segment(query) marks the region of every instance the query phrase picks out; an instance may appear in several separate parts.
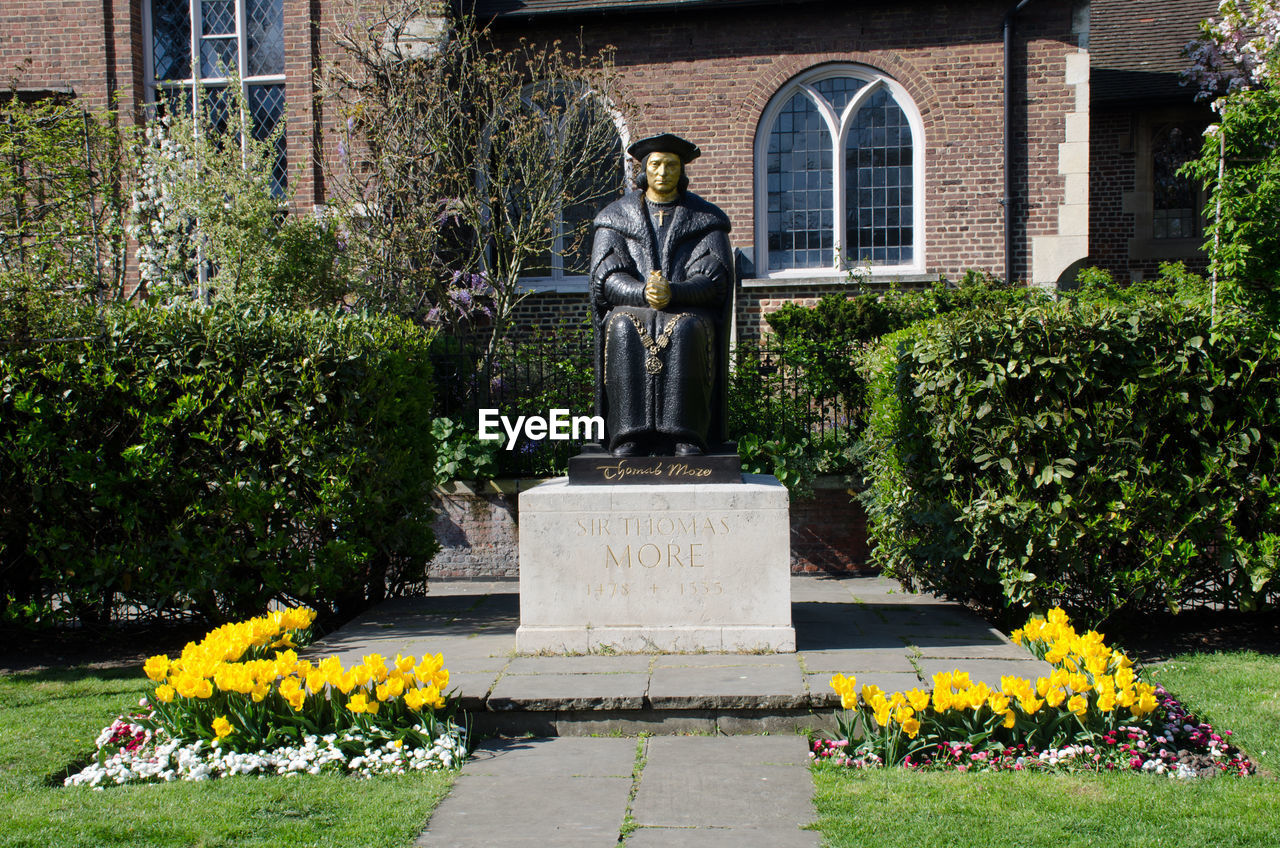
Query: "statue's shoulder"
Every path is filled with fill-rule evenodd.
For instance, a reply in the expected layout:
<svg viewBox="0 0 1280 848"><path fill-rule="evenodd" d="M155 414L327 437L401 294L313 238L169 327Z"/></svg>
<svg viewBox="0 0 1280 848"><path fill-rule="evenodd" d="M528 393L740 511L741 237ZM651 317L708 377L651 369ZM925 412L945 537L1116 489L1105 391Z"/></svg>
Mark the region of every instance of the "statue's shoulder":
<svg viewBox="0 0 1280 848"><path fill-rule="evenodd" d="M639 190L634 190L604 207L596 216L593 223L594 227L616 230L637 237L643 233L645 225L643 206L643 193Z"/></svg>
<svg viewBox="0 0 1280 848"><path fill-rule="evenodd" d="M688 210L693 228L698 229L722 229L726 232L730 232L731 226L728 216L720 208L691 192L686 191L682 201Z"/></svg>

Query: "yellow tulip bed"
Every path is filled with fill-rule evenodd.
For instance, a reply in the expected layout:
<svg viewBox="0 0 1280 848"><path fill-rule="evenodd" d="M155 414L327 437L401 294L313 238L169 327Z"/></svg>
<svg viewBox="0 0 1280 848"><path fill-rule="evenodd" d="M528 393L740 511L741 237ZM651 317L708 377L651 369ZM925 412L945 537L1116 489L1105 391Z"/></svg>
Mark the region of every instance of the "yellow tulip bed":
<svg viewBox="0 0 1280 848"><path fill-rule="evenodd" d="M141 702L143 713L117 720L99 736L95 763L66 779L66 785L98 785L146 780L202 780L229 774L286 774L303 772L340 771L366 776L454 766L466 757L465 731L454 722L446 692L450 679L441 654L389 659L374 653L348 669L337 656L315 662L299 658L296 648L307 645L315 613L305 608L290 608L215 629L198 642L188 643L179 657L152 656L143 669L156 688Z"/></svg>
<svg viewBox="0 0 1280 848"><path fill-rule="evenodd" d="M934 675L931 692L917 688L890 694L871 683L858 688L856 678L838 674L830 681L846 712L838 718L838 738L815 740L811 756L814 761L859 768L895 765L918 769L1015 770L1038 768L1105 770L1134 769L1180 777L1203 776L1213 773L1252 774L1255 765L1206 723L1200 722L1162 688L1143 682L1125 653L1109 648L1097 632L1078 634L1059 608L1013 632L1010 637L1053 666L1052 674L1033 680L1006 675L997 690L959 670Z"/></svg>

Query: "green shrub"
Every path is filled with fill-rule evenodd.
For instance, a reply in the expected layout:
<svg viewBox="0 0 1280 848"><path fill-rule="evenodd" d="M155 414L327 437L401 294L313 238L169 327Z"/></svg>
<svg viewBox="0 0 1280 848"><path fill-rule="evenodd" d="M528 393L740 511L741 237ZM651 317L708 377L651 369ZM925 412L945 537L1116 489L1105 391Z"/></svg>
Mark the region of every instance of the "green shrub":
<svg viewBox="0 0 1280 848"><path fill-rule="evenodd" d="M427 336L397 319L215 307L111 307L92 328L93 340L0 351L0 593L21 604L37 594L64 593L82 619L103 619L113 603L195 608L213 620L259 611L270 598L304 602L326 613L348 613L423 575L423 565L435 550L427 498L434 474L430 431L432 388Z"/></svg>
<svg viewBox="0 0 1280 848"><path fill-rule="evenodd" d="M730 437L736 439L748 470L775 474L802 497L809 495L814 477L820 474L844 474L856 485L863 475L854 447L866 422L866 382L859 368L860 360L881 336L934 316L996 303L1017 303L1044 298L1040 291L1007 285L972 270L956 285L940 279L931 289L866 292L854 288L825 295L814 305L787 304L765 317L774 334L764 342L764 350L741 346L736 352L729 393Z"/></svg>
<svg viewBox="0 0 1280 848"><path fill-rule="evenodd" d="M1274 571L1280 513L1278 450L1280 443L1280 332L1240 314L1221 315L1216 325L1201 302L1178 302L1140 291L1121 298L1086 292L1073 302L994 305L977 311L949 314L889 336L867 361L872 410L861 450L872 482L865 495L877 562L908 584L972 601L992 610L1067 604L1093 622L1121 608L1164 602L1172 606L1185 591L1201 584L1221 586L1221 601L1249 606L1262 596Z"/></svg>

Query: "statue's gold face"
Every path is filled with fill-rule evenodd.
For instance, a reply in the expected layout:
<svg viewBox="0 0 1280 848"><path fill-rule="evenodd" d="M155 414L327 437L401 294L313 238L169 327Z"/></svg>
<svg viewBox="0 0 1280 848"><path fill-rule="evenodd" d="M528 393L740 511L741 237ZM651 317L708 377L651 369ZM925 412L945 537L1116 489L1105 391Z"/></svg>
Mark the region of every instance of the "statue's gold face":
<svg viewBox="0 0 1280 848"><path fill-rule="evenodd" d="M645 166L648 185L646 194L651 200L662 202L673 200L677 196L680 177L682 173L682 163L677 155L659 151L650 154L646 160Z"/></svg>

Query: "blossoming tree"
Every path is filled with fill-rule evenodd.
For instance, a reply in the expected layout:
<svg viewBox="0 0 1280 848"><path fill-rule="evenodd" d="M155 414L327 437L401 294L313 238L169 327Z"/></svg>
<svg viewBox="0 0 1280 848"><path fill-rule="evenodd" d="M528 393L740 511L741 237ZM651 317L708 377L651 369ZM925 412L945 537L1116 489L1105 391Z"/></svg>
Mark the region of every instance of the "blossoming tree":
<svg viewBox="0 0 1280 848"><path fill-rule="evenodd" d="M1211 194L1208 234L1215 293L1221 278L1224 293L1251 309L1270 316L1280 312L1280 237L1273 223L1280 215L1280 154L1275 141L1280 135L1280 0L1222 0L1217 17L1201 22L1201 37L1187 45L1186 53L1192 64L1184 74L1186 83L1197 85L1199 99L1209 99L1221 119L1208 129L1200 157L1186 165L1186 172L1202 181Z"/></svg>

